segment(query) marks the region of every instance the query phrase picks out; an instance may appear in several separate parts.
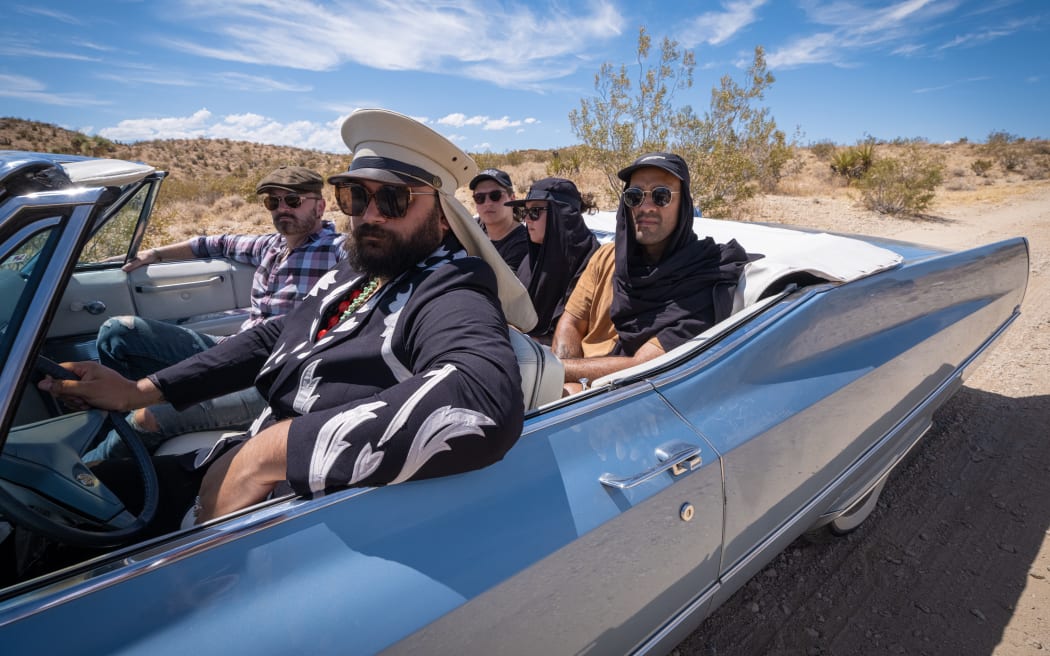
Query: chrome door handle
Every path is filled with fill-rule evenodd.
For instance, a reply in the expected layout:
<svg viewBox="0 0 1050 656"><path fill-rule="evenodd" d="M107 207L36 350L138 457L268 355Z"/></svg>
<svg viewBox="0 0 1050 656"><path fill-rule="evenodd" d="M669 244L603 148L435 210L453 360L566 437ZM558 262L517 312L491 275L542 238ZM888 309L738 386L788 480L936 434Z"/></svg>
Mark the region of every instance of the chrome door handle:
<svg viewBox="0 0 1050 656"><path fill-rule="evenodd" d="M603 485L618 489L629 489L649 480L668 470L675 476L694 470L702 464L702 459L700 455L701 447L683 442L676 442L656 448L655 452L660 462L652 468L635 475L620 478L606 472L598 478Z"/></svg>
<svg viewBox="0 0 1050 656"><path fill-rule="evenodd" d="M86 311L90 314L95 315L100 315L106 311L107 307L103 301L99 300L88 301L90 302L76 301L71 302L69 309L74 312L79 311Z"/></svg>
<svg viewBox="0 0 1050 656"><path fill-rule="evenodd" d="M216 275L206 279L160 285L140 285L136 286L136 291L140 293L159 293L177 291L194 288L208 286L223 282L224 278L220 275Z"/></svg>

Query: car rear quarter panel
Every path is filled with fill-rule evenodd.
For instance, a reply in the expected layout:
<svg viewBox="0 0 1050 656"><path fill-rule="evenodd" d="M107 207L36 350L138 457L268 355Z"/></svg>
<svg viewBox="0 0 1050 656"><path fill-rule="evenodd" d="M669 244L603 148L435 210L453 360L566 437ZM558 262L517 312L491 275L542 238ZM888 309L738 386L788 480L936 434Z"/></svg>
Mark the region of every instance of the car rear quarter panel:
<svg viewBox="0 0 1050 656"><path fill-rule="evenodd" d="M845 485L844 472L955 372L1012 315L1020 303L1027 280L1027 242L1018 239L962 253L931 256L876 275L808 295L791 306L776 307L777 318L750 332L743 343L713 354L700 371L655 382L660 391L723 456L726 490L726 533L722 569L724 579L736 574L745 580L825 511L837 486ZM728 595L742 580L725 587L720 594Z"/></svg>

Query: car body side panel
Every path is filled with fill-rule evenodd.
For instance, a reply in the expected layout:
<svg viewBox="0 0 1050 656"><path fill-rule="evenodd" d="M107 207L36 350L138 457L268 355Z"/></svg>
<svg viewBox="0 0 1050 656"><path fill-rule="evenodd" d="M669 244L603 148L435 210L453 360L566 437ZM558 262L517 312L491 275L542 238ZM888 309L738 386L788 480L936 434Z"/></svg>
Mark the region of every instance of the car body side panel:
<svg viewBox="0 0 1050 656"><path fill-rule="evenodd" d="M231 643L245 653L374 654L415 629L429 628L393 649L393 653L472 653L490 643L500 653L570 653L593 648L606 653L640 641L681 607L697 598L716 581L722 535L722 487L719 460L645 383L610 395L582 416L576 407L538 417L501 463L467 474L367 491L342 491L316 501L283 502L284 508L312 510L277 519L271 507L240 523L255 526L230 542L207 536L192 548L128 557L127 563L141 568L137 576L126 576L129 566L0 604L0 633L6 642L23 641L42 653L185 653L185 636L194 636L195 654L227 653ZM604 472L630 475L657 464L653 449L675 439L699 444L704 466L675 477L666 472L633 489L613 492L597 481ZM684 502L694 503L696 514L688 523L678 516Z"/></svg>
<svg viewBox="0 0 1050 656"><path fill-rule="evenodd" d="M980 348L985 340L1011 317L1022 298L1027 274L1027 243L1017 239L959 254L934 257L810 296L708 367L690 376L680 375L666 385L654 380L661 392L723 455L726 481L726 536L722 574L753 560L746 576L804 530L827 508L811 507L811 501L826 494L830 505L835 487L850 483L841 476L903 418L954 375L958 367ZM878 472L853 471L855 480L876 476ZM754 558L754 550L771 547L767 558ZM885 442L896 449L909 439ZM734 586L728 586L719 594L729 594ZM910 429L921 430L921 421Z"/></svg>
<svg viewBox="0 0 1050 656"><path fill-rule="evenodd" d="M398 654L511 654L628 653L689 604L705 611L717 574L722 517L721 469L716 454L673 414L657 396L649 395L571 420L549 423L522 439L549 444L561 469L558 487L564 489L579 538L383 653ZM677 439L701 446L702 467L675 477L669 472L630 490L612 490L597 483L601 474L632 475L655 465L654 448ZM687 522L679 514L686 503L696 512Z"/></svg>

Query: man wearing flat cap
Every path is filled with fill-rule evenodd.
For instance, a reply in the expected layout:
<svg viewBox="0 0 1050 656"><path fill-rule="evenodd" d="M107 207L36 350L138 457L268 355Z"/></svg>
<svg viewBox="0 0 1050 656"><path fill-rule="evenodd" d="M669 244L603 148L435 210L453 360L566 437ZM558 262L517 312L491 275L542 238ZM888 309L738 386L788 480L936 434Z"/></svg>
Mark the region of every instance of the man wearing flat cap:
<svg viewBox="0 0 1050 656"><path fill-rule="evenodd" d="M195 237L179 243L140 252L122 268L128 272L145 265L166 261L222 257L256 267L248 316L239 329L243 331L294 308L323 275L345 256L343 237L332 223L324 220L323 178L316 171L298 166L281 166L261 179L255 190L270 213L277 232L263 235L224 235ZM132 379L140 378L218 344L224 337L201 333L170 323L129 316L110 317L101 327L96 341L101 363ZM186 432L222 429L245 430L267 404L253 387L249 388L178 411L167 404L138 409L127 416L130 425L138 431L151 452L167 439ZM84 457L86 461L124 455L129 452L114 433Z"/></svg>
<svg viewBox="0 0 1050 656"><path fill-rule="evenodd" d="M499 461L520 435L524 414L520 374L508 334L508 322L527 332L536 321L527 294L465 207L454 198L455 189L470 180L477 168L471 159L447 139L408 117L382 110L362 110L350 115L343 127L343 139L355 154L348 170L331 178L341 210L350 215L349 259L324 276L295 311L247 330L202 353L133 383L94 363L67 364L83 381L43 381L40 388L99 407L115 409L165 399L179 407L254 382L269 404L244 441L223 452L222 446L197 456L196 472L207 471L200 486L198 519L209 519L259 502L286 483L298 494L313 495L348 486L377 486L468 471ZM162 506L179 507L178 486L162 480ZM95 471L110 486L106 471Z"/></svg>
<svg viewBox="0 0 1050 656"><path fill-rule="evenodd" d="M552 350L563 361L567 393L580 390L582 380L591 380L652 359L680 345L730 314L734 289L749 256L734 239L722 246L709 237L699 240L693 229L693 205L690 194L688 165L677 154L656 152L643 155L617 174L625 185L618 208L615 241L596 250L564 308L552 341Z"/></svg>

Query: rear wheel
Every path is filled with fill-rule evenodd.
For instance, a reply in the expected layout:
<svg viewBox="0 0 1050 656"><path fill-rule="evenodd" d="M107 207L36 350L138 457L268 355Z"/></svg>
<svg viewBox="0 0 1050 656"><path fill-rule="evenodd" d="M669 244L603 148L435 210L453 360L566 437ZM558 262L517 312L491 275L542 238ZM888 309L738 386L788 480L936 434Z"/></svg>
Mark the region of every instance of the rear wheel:
<svg viewBox="0 0 1050 656"><path fill-rule="evenodd" d="M863 497L854 504L850 509L827 524L828 531L836 536L844 536L854 531L863 523L876 507L881 492L886 482L886 478L884 478Z"/></svg>

